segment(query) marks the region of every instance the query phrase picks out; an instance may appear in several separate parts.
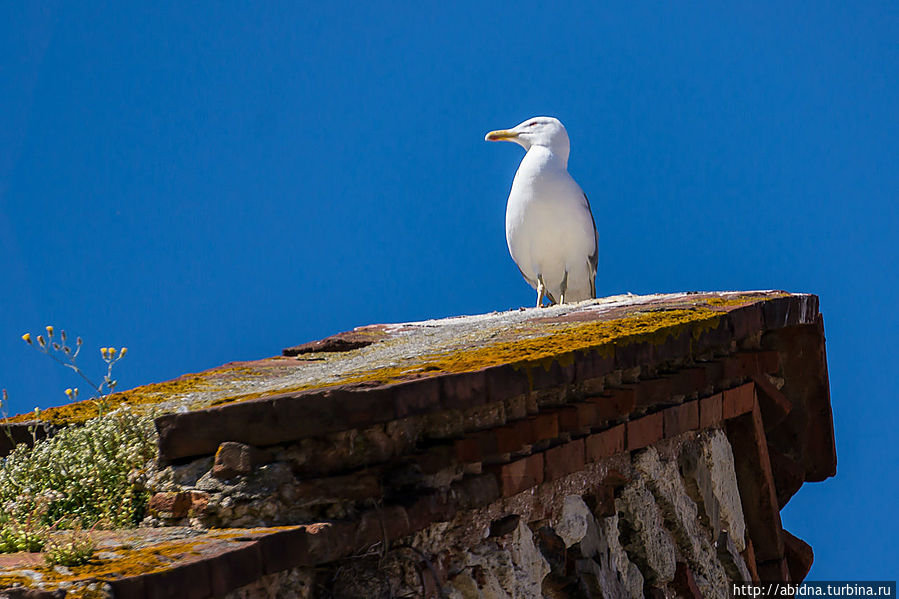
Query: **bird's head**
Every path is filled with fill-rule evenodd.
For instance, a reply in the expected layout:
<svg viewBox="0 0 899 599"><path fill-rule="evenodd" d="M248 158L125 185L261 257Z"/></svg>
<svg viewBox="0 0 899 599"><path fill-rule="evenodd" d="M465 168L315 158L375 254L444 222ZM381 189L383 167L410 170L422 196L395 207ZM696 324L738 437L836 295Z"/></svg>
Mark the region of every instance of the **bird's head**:
<svg viewBox="0 0 899 599"><path fill-rule="evenodd" d="M530 118L511 129L491 131L484 137L488 141L508 141L517 143L527 150L535 146L546 147L553 151L567 156L570 144L566 129L558 119L551 117L540 116Z"/></svg>

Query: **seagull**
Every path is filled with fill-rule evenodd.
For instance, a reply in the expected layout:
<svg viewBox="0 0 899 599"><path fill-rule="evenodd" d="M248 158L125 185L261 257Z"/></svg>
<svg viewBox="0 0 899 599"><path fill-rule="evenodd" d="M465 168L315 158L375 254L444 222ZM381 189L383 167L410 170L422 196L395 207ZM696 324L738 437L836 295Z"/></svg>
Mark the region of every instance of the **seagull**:
<svg viewBox="0 0 899 599"><path fill-rule="evenodd" d="M510 141L520 145L527 151L513 180L506 208L506 239L510 254L523 276L537 292L537 307L542 307L545 296L553 304L596 299L595 282L598 260L598 234L587 197L567 169L570 147L569 137L563 124L557 118L541 116L528 119L511 129L491 131L484 137L488 141Z"/></svg>

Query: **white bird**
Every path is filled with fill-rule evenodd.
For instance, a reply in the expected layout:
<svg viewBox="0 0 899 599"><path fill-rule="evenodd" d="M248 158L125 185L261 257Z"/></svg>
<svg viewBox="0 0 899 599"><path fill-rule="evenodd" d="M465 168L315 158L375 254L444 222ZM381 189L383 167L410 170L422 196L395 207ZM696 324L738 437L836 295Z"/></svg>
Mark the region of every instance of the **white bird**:
<svg viewBox="0 0 899 599"><path fill-rule="evenodd" d="M491 131L484 138L488 141L510 141L519 144L527 151L514 178L506 208L506 238L510 254L524 277L537 291L537 306L541 307L545 295L553 303L576 302L596 297L595 284L598 260L598 236L588 199L580 187L567 171L570 143L566 129L558 119L550 117L533 117L508 130Z"/></svg>

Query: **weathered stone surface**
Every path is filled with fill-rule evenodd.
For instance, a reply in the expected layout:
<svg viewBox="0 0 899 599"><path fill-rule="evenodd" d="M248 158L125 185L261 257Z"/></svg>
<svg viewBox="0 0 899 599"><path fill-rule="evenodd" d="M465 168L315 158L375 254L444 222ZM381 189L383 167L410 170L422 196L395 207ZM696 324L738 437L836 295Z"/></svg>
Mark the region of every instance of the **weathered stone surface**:
<svg viewBox="0 0 899 599"><path fill-rule="evenodd" d="M814 553L812 547L807 543L785 530L783 530L785 550L785 556L790 575L790 580L795 583L802 582L808 573L814 561Z"/></svg>
<svg viewBox="0 0 899 599"><path fill-rule="evenodd" d="M727 530L729 537L741 553L745 548L745 524L740 496L734 466L733 452L725 434L718 429L703 432L695 441L685 444L682 448L679 461L680 468L684 475L687 490L693 500L698 504L712 531Z"/></svg>
<svg viewBox="0 0 899 599"><path fill-rule="evenodd" d="M600 542L595 559L599 567L596 575L596 583L601 592L601 596L606 598L637 599L643 597L644 578L636 564L631 561L621 544L619 537L619 520L617 515L601 519L598 524Z"/></svg>
<svg viewBox="0 0 899 599"><path fill-rule="evenodd" d="M557 521L553 522L553 528L558 535L564 540L566 547L570 547L576 543L581 542L587 532L588 520L593 518L589 508L581 497L576 495L569 495L564 498L562 510Z"/></svg>
<svg viewBox="0 0 899 599"><path fill-rule="evenodd" d="M509 541L504 544L488 541L466 552L459 572L449 580L444 592L451 598L460 599L480 598L490 599L537 598L542 597L542 581L550 571L549 564L535 544L533 534L524 522L520 522L518 527L510 536Z"/></svg>
<svg viewBox="0 0 899 599"><path fill-rule="evenodd" d="M716 551L706 532L701 526L696 505L687 493L675 464L670 461L661 461L655 448L649 448L634 457L634 467L646 478L647 483L660 507L669 530L672 532L678 548L690 565L699 588L706 597L728 598L728 582L726 573L716 558Z"/></svg>
<svg viewBox="0 0 899 599"><path fill-rule="evenodd" d="M672 580L675 572L676 550L673 540L665 528L661 511L648 487L642 479L636 479L627 484L616 501L621 542L630 557L639 567L640 571L650 584L662 585Z"/></svg>

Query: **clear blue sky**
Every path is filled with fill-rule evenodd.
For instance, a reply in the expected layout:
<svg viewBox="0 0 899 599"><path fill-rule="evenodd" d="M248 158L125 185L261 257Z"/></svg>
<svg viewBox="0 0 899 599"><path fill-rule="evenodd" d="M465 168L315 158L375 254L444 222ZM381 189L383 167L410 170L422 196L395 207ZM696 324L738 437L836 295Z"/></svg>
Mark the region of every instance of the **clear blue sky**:
<svg viewBox="0 0 899 599"><path fill-rule="evenodd" d="M897 577L897 397L896 234L899 221L899 9L895 2L771 2L740 10L715 3L518 4L485 8L482 2L384 4L346 3L184 3L6 2L0 12L0 386L8 388L14 412L61 403L63 389L78 382L18 339L50 322L82 335L94 353L85 364L99 370L101 344L131 347L118 372L122 388L165 379L230 361L278 354L282 347L368 323L409 320L528 306L535 298L506 253L503 222L505 198L523 150L513 145L484 143L484 133L543 113L561 118L573 142L570 169L591 199L600 233L599 294L774 288L819 293L825 318L839 463L837 479L804 487L783 512L785 527L812 544L817 555L812 579Z"/></svg>

